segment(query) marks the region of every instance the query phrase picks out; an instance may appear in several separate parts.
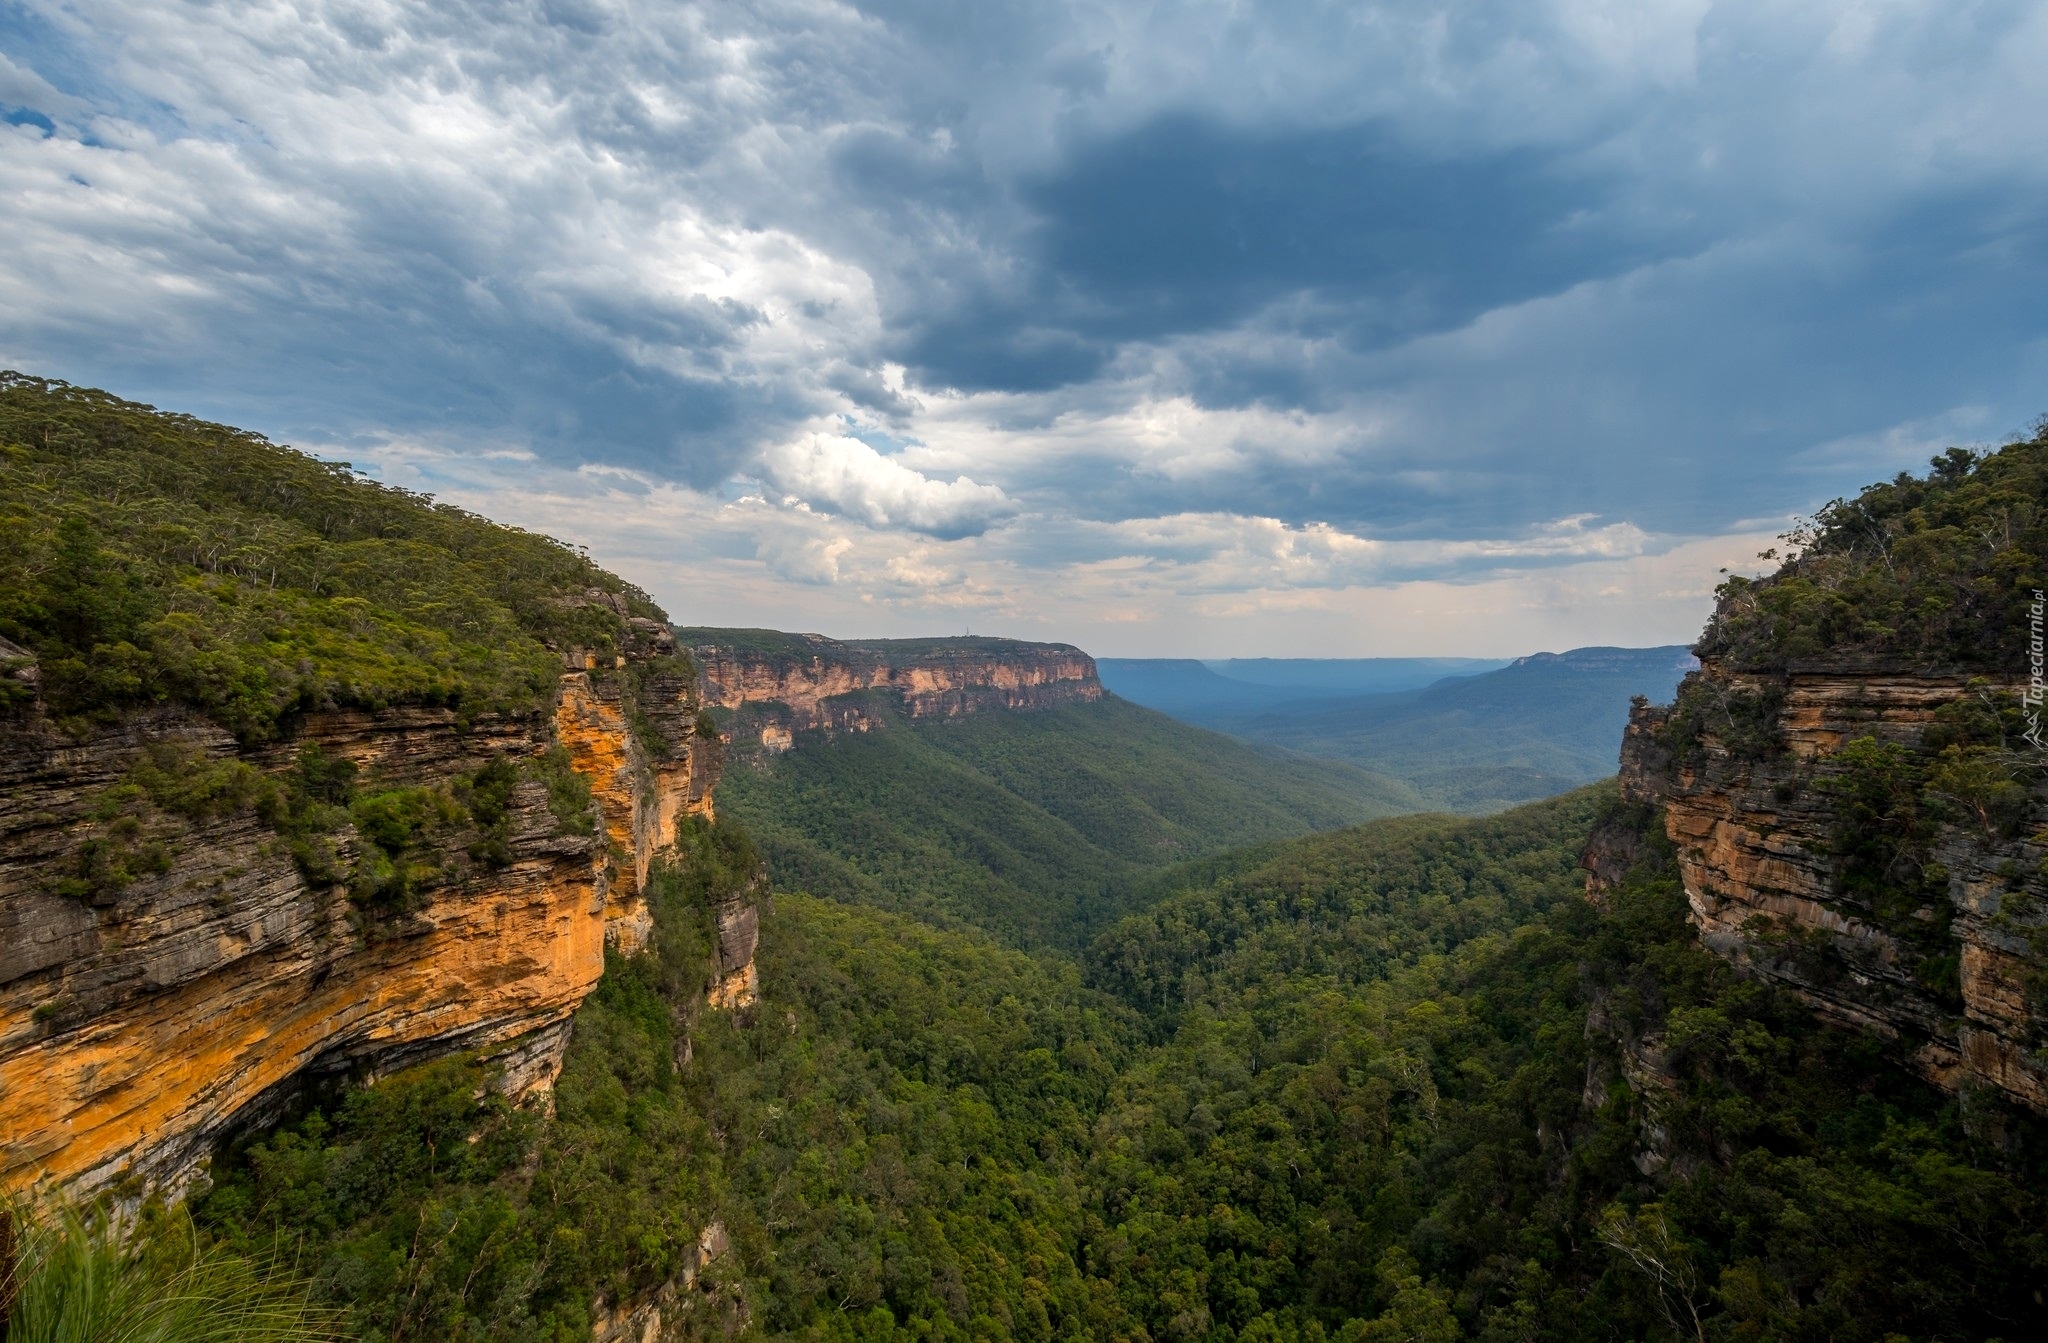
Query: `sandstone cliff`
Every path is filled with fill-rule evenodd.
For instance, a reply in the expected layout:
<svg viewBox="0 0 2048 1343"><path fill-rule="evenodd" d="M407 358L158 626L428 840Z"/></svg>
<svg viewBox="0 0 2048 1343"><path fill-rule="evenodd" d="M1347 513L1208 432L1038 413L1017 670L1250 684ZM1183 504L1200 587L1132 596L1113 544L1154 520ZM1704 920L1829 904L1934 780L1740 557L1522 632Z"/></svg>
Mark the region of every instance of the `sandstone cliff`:
<svg viewBox="0 0 2048 1343"><path fill-rule="evenodd" d="M800 731L867 732L881 725L884 710L921 720L952 718L994 709L1034 710L1099 700L1103 693L1092 657L1071 646L985 638L842 642L815 635L793 635L767 631L697 629L677 631L699 665L708 702L730 711L747 710L732 739L743 748L777 752L792 748Z"/></svg>
<svg viewBox="0 0 2048 1343"><path fill-rule="evenodd" d="M1711 657L1683 684L1676 706L1635 705L1621 755L1621 785L1627 801L1661 808L1703 944L1798 995L1831 1020L1891 1039L1910 1066L1945 1088L1987 1087L2035 1110L2048 1111L2048 792L2038 755L2011 734L2020 686L2013 679L1859 659L1812 660L1772 674L1738 671ZM1586 860L1594 898L1631 859L1597 834Z"/></svg>
<svg viewBox="0 0 2048 1343"><path fill-rule="evenodd" d="M568 651L552 713L461 720L447 708L306 713L285 740L249 748L199 714L170 707L139 713L79 741L33 712L0 724L0 1189L48 1181L74 1188L177 1186L229 1131L258 1120L306 1080L324 1074L369 1074L457 1051L482 1050L502 1060L514 1090L546 1088L558 1067L571 1015L602 973L606 940L630 951L644 942L650 922L641 893L651 862L687 812L708 813L721 747L701 723L693 674L665 628L595 591L589 603L616 607L624 656ZM752 910L722 910L718 1002L742 1002L751 986ZM34 664L10 647L5 672L33 690Z"/></svg>

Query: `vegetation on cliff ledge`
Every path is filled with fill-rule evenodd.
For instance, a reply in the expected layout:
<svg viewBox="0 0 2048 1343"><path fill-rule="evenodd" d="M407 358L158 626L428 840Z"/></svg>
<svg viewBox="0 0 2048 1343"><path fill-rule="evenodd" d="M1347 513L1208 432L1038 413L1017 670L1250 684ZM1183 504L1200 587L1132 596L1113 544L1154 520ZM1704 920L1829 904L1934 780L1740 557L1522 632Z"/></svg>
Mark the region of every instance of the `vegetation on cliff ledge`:
<svg viewBox="0 0 2048 1343"><path fill-rule="evenodd" d="M2048 586L2048 418L2030 438L1985 454L1953 447L1937 458L1924 479L1903 472L1890 482L1869 487L1852 500L1836 500L1785 538L1791 552L1775 573L1760 579L1731 578L1721 587L1716 614L1695 651L1741 669L1776 671L1806 659L1883 661L1913 666L2018 671L2027 665L2027 608L2035 591Z"/></svg>
<svg viewBox="0 0 2048 1343"><path fill-rule="evenodd" d="M48 1199L34 1203L0 1201L0 1339L23 1343L317 1343L344 1338L340 1313L312 1304L308 1285L271 1257L246 1258L207 1241L183 1210L152 1201L133 1216L117 1216L104 1207Z"/></svg>
<svg viewBox="0 0 2048 1343"><path fill-rule="evenodd" d="M620 628L616 610L584 601L589 590L617 596L633 614L660 617L651 601L561 542L501 525L232 428L120 400L106 393L14 373L0 373L0 636L36 654L43 700L59 722L78 730L136 708L170 701L194 706L250 742L273 736L292 713L313 708L442 705L463 714L533 710L552 694L563 648L613 649ZM0 714L25 693L17 678L0 678Z"/></svg>

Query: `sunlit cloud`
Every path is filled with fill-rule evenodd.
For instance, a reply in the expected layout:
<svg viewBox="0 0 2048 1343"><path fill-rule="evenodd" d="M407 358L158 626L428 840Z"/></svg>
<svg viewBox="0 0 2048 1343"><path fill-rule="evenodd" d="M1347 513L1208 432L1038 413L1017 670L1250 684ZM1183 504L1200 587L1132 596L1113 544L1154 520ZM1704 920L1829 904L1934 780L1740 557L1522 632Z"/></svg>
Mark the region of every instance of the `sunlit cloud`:
<svg viewBox="0 0 2048 1343"><path fill-rule="evenodd" d="M944 537L961 537L985 531L994 521L1017 511L999 487L978 484L966 476L950 481L933 480L880 453L863 441L842 435L812 433L766 450L761 465L768 480L794 502L849 516L876 528L899 528Z"/></svg>

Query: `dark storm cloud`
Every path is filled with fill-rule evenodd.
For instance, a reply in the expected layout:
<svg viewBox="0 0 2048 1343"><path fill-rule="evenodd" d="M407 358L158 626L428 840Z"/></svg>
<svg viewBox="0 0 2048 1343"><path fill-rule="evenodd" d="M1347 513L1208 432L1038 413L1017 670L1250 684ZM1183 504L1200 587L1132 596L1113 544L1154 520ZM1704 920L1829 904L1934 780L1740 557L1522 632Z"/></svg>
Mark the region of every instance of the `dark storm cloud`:
<svg viewBox="0 0 2048 1343"><path fill-rule="evenodd" d="M1336 334L1351 348L1368 349L1464 323L1487 310L1628 269L1683 240L1631 237L1605 218L1612 186L1562 157L1525 150L1463 157L1425 156L1375 126L1302 131L1236 130L1181 114L1078 149L1052 173L1021 184L1019 195L1034 220L1022 233L1020 263L1031 270L1017 297L987 291L937 321L899 333L905 357L924 381L972 390L1036 391L1096 377L1121 342L1150 341L1235 325L1286 294L1313 294L1318 308L1302 335ZM1267 370L1233 365L1199 388L1204 402L1223 405L1254 398L1306 405L1318 397L1297 365ZM901 171L874 173L865 180L889 191L908 185Z"/></svg>
<svg viewBox="0 0 2048 1343"><path fill-rule="evenodd" d="M1083 150L1055 178L1029 184L1025 199L1044 216L1042 252L1061 289L1086 298L1085 319L1093 332L1122 339L1147 339L1234 324L1283 294L1308 291L1342 307L1347 342L1368 347L1467 322L1481 312L1631 267L1646 249L1599 220L1607 187L1554 157L1526 151L1426 159L1374 126L1287 132L1233 130L1178 116Z"/></svg>
<svg viewBox="0 0 2048 1343"><path fill-rule="evenodd" d="M1395 428L1358 436L1330 458L1302 463L1268 458L1255 470L1197 479L1171 479L1114 455L1059 460L1042 488L1071 493L1088 517L1141 516L1180 508L1241 510L1298 523L1318 519L1386 538L1492 535L1506 518L1543 519L1587 513L1681 534L1750 519L1777 519L1925 459L1809 452L1823 442L1963 409L1929 431L1960 441L1996 441L2048 407L2048 348L2040 304L2048 294L2048 208L2026 193L1970 193L1922 202L1859 233L1822 240L1796 233L1673 260L1575 294L1541 299L1481 329L1347 357L1341 336L1313 359L1238 358L1232 341L1192 342L1176 377L1196 397L1233 380L1246 398L1319 408L1340 397L1387 413Z"/></svg>

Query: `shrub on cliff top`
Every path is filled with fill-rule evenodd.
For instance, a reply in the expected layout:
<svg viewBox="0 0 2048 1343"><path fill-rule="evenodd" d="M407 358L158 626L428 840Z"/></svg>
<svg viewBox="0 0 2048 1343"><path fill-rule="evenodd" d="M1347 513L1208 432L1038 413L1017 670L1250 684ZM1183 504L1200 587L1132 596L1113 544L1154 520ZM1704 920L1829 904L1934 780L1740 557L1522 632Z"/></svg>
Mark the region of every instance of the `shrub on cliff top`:
<svg viewBox="0 0 2048 1343"><path fill-rule="evenodd" d="M48 380L0 372L0 636L38 655L43 698L59 721L79 730L133 707L173 701L198 707L248 741L271 737L293 713L322 707L447 706L462 714L529 710L546 700L560 664L548 646L614 650L622 630L612 604L585 601L589 590L622 597L629 613L661 618L650 599L561 542L499 524L240 431Z"/></svg>
<svg viewBox="0 0 2048 1343"><path fill-rule="evenodd" d="M1694 651L1741 668L1776 671L1800 660L1847 656L1916 664L2021 671L2028 651L2027 609L2034 591L2048 585L2048 417L2031 438L1983 455L1956 447L1935 458L1925 479L1904 473L1849 500L1836 500L1785 537L1791 552L1776 572L1759 580L1731 577L1720 589L1716 615Z"/></svg>

